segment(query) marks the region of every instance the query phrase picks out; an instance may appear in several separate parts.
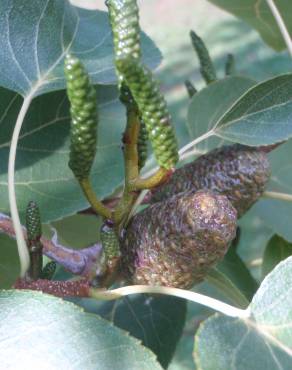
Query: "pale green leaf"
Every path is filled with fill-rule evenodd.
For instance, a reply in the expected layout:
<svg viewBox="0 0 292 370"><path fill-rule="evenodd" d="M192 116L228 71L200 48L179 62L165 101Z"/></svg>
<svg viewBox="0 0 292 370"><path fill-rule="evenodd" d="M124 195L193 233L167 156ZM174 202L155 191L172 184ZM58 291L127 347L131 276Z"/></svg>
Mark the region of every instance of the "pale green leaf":
<svg viewBox="0 0 292 370"><path fill-rule="evenodd" d="M0 306L1 318L0 341L1 369L46 369L50 370L61 369L72 369L127 370L132 369L151 370L162 369L156 360L152 352L145 348L135 339L98 316L85 313L76 306L61 299L35 292L15 291L1 291L0 296Z"/></svg>
<svg viewBox="0 0 292 370"><path fill-rule="evenodd" d="M216 124L213 130L216 135L224 139L254 146L271 144L285 140L292 136L292 74L281 75L258 84L243 95L237 102Z"/></svg>
<svg viewBox="0 0 292 370"><path fill-rule="evenodd" d="M251 81L237 77L233 77L218 81L210 85L199 93L195 94L191 101L188 114L188 127L193 128L196 132L196 143L207 138L217 137L217 141L214 142L218 144L218 138L222 141L227 140L253 146L268 145L288 139L292 136L292 74L281 75L253 86ZM205 130L201 130L204 126Z"/></svg>
<svg viewBox="0 0 292 370"><path fill-rule="evenodd" d="M201 324L195 338L195 347L194 356L196 364L201 370L224 370L229 369L244 370L248 369L257 370L273 370L278 369L287 370L291 368L292 360L292 296L291 292L292 286L292 256L278 265L264 280L254 297L250 306L251 316L244 320L226 317L216 314Z"/></svg>
<svg viewBox="0 0 292 370"><path fill-rule="evenodd" d="M221 118L245 92L250 88L255 85L254 81L246 77L236 77L229 77L211 84L194 95L190 102L188 110L187 126L189 137L189 139L195 139L212 130L213 128ZM204 150L210 150L219 142L218 138L210 138L207 143L205 141L196 147Z"/></svg>
<svg viewBox="0 0 292 370"><path fill-rule="evenodd" d="M46 1L40 0L29 1L15 0L3 0L0 4L0 85L17 92L24 96L33 91L35 96L50 91L65 88L65 83L63 69L63 63L64 55L70 51L83 60L89 72L93 83L101 83L108 84L116 82L111 30L109 24L107 13L99 11L90 11L74 7L66 0L50 0ZM153 43L144 34L142 38L144 47L145 62L152 67L157 66L160 60L160 53Z"/></svg>

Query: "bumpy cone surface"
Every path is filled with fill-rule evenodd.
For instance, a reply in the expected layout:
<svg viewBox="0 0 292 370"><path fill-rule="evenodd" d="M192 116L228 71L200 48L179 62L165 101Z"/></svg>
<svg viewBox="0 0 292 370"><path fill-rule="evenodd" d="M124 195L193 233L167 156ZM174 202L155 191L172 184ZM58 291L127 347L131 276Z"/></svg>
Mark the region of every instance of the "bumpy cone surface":
<svg viewBox="0 0 292 370"><path fill-rule="evenodd" d="M209 269L223 257L236 233L236 211L225 196L217 195L210 192L201 191L194 194L189 192L173 196L165 201L154 204L136 215L128 226L124 239L121 244L122 254L121 270L124 276L130 283L139 284L171 286L186 289L203 280Z"/></svg>
<svg viewBox="0 0 292 370"><path fill-rule="evenodd" d="M192 163L188 164L177 170L172 176L168 183L153 191L151 199L151 203L163 200L175 194L186 191L191 191L195 192L202 189L208 189L216 193L226 195L237 211L239 218L255 203L262 194L269 179L270 173L270 168L268 158L264 149L254 148L236 144L216 149L200 157Z"/></svg>

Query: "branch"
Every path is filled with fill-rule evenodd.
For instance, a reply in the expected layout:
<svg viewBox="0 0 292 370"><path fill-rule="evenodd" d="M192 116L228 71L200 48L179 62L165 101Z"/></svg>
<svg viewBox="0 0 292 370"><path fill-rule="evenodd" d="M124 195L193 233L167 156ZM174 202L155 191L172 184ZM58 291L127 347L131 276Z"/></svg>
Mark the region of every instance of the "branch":
<svg viewBox="0 0 292 370"><path fill-rule="evenodd" d="M103 290L91 288L89 294L93 298L104 300L112 300L120 298L124 296L141 293L156 294L160 294L173 296L181 298L204 305L205 306L211 308L228 316L242 318L246 318L250 317L250 308L242 309L237 308L215 299L192 291L169 287L158 286L136 285L131 286L127 286L111 290Z"/></svg>
<svg viewBox="0 0 292 370"><path fill-rule="evenodd" d="M28 282L19 278L14 287L18 289L28 289L35 290L61 297L67 297L71 296L78 297L88 297L100 300L115 300L128 295L145 293L150 294L160 294L178 297L203 305L231 317L246 319L251 316L250 307L244 309L240 309L208 296L191 291L175 288L159 286L151 286L139 285L127 286L111 290L97 289L90 286L89 282L83 279L75 281L58 281L40 280Z"/></svg>
<svg viewBox="0 0 292 370"><path fill-rule="evenodd" d="M266 191L263 193L263 197L268 198L280 200L289 201L291 202L292 200L292 194L283 193L279 192L270 191Z"/></svg>
<svg viewBox="0 0 292 370"><path fill-rule="evenodd" d="M63 298L64 297L90 297L89 293L90 291L90 286L88 281L83 279L74 281L54 281L41 279L34 281L28 281L24 279L18 279L14 285L14 289L27 289L40 291L44 293L51 294L55 296Z"/></svg>
<svg viewBox="0 0 292 370"><path fill-rule="evenodd" d="M286 26L282 17L280 13L273 0L266 0L267 3L273 15L281 33L286 44L286 45L292 59L292 41Z"/></svg>
<svg viewBox="0 0 292 370"><path fill-rule="evenodd" d="M59 244L56 231L54 229L54 234L51 240L50 240L42 236L40 240L43 246L43 254L63 266L68 272L85 277L89 277L92 273L94 274L99 268L99 261L101 257L102 247L100 243L97 243L87 248L76 250L63 246ZM12 238L15 238L15 232L11 218L5 215L0 213L0 231ZM22 233L26 239L26 230L22 225Z"/></svg>
<svg viewBox="0 0 292 370"><path fill-rule="evenodd" d="M29 268L30 262L29 254L25 239L23 234L18 211L16 199L15 186L15 166L17 146L20 132L24 119L34 95L36 90L33 89L29 95L23 99L23 103L17 118L13 132L11 140L8 163L8 191L10 210L12 218L15 231L15 236L17 243L19 257L20 263L20 276L23 277Z"/></svg>
<svg viewBox="0 0 292 370"><path fill-rule="evenodd" d="M93 189L92 188L89 178L84 178L78 181L82 190L88 201L95 212L103 217L107 219L111 219L112 215L112 211L97 198L95 193Z"/></svg>

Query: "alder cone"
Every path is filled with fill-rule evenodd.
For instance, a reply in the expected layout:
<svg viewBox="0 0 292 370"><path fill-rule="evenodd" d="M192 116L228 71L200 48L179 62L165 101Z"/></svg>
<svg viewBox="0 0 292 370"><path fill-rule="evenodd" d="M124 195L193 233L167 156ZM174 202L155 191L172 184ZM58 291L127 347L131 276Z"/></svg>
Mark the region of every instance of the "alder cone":
<svg viewBox="0 0 292 370"><path fill-rule="evenodd" d="M227 198L221 195L217 195L207 191L200 191L196 193L189 192L176 195L163 202L156 203L134 216L126 231L124 239L121 244L122 257L121 262L122 274L127 281L133 284L160 285L187 289L204 279L210 268L224 257L230 243L234 239L236 232L236 211Z"/></svg>
<svg viewBox="0 0 292 370"><path fill-rule="evenodd" d="M237 211L238 217L240 217L255 203L262 194L269 179L270 175L270 167L269 162L265 148L257 148L237 144L229 146L225 146L214 150L200 157L196 160L176 170L168 182L164 185L154 190L149 203L154 203L165 199L175 194L186 191L191 191L195 192L202 189L207 189L219 194L226 195Z"/></svg>

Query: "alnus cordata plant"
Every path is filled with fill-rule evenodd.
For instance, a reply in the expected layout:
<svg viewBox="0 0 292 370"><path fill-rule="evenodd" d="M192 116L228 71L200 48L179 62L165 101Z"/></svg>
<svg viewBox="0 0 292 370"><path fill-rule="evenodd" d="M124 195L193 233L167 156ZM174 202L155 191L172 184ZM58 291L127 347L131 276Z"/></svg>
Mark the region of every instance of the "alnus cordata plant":
<svg viewBox="0 0 292 370"><path fill-rule="evenodd" d="M173 171L178 161L178 150L177 141L165 100L150 70L141 62L139 17L136 0L127 1L107 0L114 41L116 73L118 77L120 93L120 101L125 105L127 113L127 122L124 134L125 183L119 202L112 210L97 199L90 185L90 171L96 154L97 134L97 112L95 88L91 85L85 69L80 61L71 55L65 58L65 73L72 121L71 130L71 141L69 165L94 210L103 217L104 221L100 235L103 250L101 267L92 278L95 284L102 286L110 286L118 276L133 284L145 284L170 286L187 289L204 279L212 266L222 259L235 235L236 229L236 221L260 196L269 177L269 164L264 150L235 145L217 150L202 157L193 163L177 170L165 185L162 185L169 170ZM149 180L140 178L140 171L147 159L147 139L151 143L155 157L163 174ZM201 55L201 62L207 83L217 79L202 40L192 33L193 44ZM131 209L141 190L155 187L160 186L153 193L150 206L129 219Z"/></svg>

